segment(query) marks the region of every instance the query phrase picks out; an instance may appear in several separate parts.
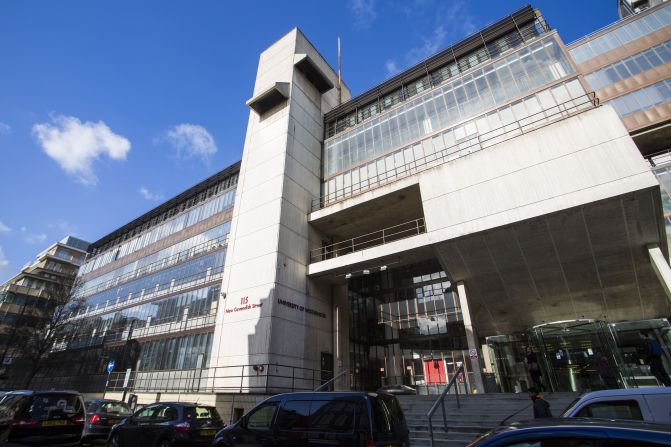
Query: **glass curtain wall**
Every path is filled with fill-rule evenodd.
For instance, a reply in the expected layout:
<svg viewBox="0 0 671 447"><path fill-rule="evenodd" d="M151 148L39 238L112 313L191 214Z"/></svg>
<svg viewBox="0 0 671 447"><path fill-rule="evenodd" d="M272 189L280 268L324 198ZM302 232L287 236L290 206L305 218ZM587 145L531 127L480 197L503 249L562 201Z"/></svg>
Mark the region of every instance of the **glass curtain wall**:
<svg viewBox="0 0 671 447"><path fill-rule="evenodd" d="M423 263L350 278L348 284L348 295L350 306L350 368L353 373L353 388L357 390L374 391L384 385L403 384L415 387L421 394L441 392L449 379L468 357L465 334L457 297L437 261L428 261ZM467 370L461 386L467 387L471 380Z"/></svg>
<svg viewBox="0 0 671 447"><path fill-rule="evenodd" d="M570 50L570 53L578 64L594 58L602 54L622 46L639 38L670 25L671 25L671 5L667 5L650 14L640 16L635 19L604 34L592 40L586 40Z"/></svg>
<svg viewBox="0 0 671 447"><path fill-rule="evenodd" d="M671 79L659 82L655 84L618 97L608 102L613 105L618 114L622 117L624 117L671 101Z"/></svg>

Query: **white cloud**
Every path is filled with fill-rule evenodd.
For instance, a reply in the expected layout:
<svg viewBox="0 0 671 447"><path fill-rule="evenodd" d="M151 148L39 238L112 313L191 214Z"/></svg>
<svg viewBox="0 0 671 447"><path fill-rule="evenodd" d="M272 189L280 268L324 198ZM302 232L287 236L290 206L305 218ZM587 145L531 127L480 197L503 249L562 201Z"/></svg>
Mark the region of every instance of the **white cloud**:
<svg viewBox="0 0 671 447"><path fill-rule="evenodd" d="M20 229L23 235L25 243L34 244L43 243L47 239L47 235L44 233L36 233L38 234L29 233L27 227L23 226Z"/></svg>
<svg viewBox="0 0 671 447"><path fill-rule="evenodd" d="M0 222L0 234L12 232L12 229L1 221Z"/></svg>
<svg viewBox="0 0 671 447"><path fill-rule="evenodd" d="M377 16L377 12L375 6L375 0L351 0L348 5L354 17L353 24L355 30L364 30L370 28Z"/></svg>
<svg viewBox="0 0 671 447"><path fill-rule="evenodd" d="M159 201L163 199L163 195L159 193L153 193L145 187L143 185L138 191L143 197L144 199L152 201Z"/></svg>
<svg viewBox="0 0 671 447"><path fill-rule="evenodd" d="M5 255L1 246L0 247L0 272L9 266L9 262Z"/></svg>
<svg viewBox="0 0 671 447"><path fill-rule="evenodd" d="M7 135L11 133L12 132L12 128L7 124L2 122L0 122L0 135Z"/></svg>
<svg viewBox="0 0 671 447"><path fill-rule="evenodd" d="M412 65L436 53L441 49L446 46L446 40L447 34L443 25L438 25L429 36L421 36L423 43L421 46L415 47L408 51L406 58L409 64Z"/></svg>
<svg viewBox="0 0 671 447"><path fill-rule="evenodd" d="M203 162L207 164L211 156L217 152L217 147L213 137L205 128L199 125L184 123L175 126L166 131L163 138L166 141L175 149L177 158L182 159L197 157L201 158Z"/></svg>
<svg viewBox="0 0 671 447"><path fill-rule="evenodd" d="M392 59L390 59L386 61L385 66L387 72L387 76L392 76L400 72L401 71L397 64L396 60Z"/></svg>
<svg viewBox="0 0 671 447"><path fill-rule="evenodd" d="M77 236L78 232L78 228L74 225L71 224L67 221L63 219L58 219L57 221L53 222L48 225L49 228L57 231L63 236Z"/></svg>
<svg viewBox="0 0 671 447"><path fill-rule="evenodd" d="M50 117L50 123L35 124L32 129L33 133L48 156L54 159L68 174L72 175L81 183L87 185L93 185L97 184L98 179L93 170L93 162L103 154L114 160L125 160L131 147L129 140L120 135L113 133L104 122L81 122L77 117L59 115Z"/></svg>

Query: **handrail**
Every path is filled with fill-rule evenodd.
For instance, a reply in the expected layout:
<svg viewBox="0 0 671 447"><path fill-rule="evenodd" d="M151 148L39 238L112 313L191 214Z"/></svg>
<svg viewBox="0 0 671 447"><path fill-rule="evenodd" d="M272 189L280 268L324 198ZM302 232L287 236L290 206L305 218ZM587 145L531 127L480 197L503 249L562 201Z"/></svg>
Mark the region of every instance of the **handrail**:
<svg viewBox="0 0 671 447"><path fill-rule="evenodd" d="M434 447L434 438L433 433L432 418L438 407L439 404L442 408L442 412L444 428L447 432L447 424L445 408L444 404L445 398L450 389L454 384L456 380L460 377L460 374L464 374L464 364L458 368L453 376L449 381L446 387L438 398L434 403L427 414L429 429L430 443L431 447ZM457 408L460 408L459 393L458 387L455 388Z"/></svg>
<svg viewBox="0 0 671 447"><path fill-rule="evenodd" d="M337 379L348 373L348 371L342 371L337 375L323 384L314 389L314 391L320 391L324 388L335 382Z"/></svg>

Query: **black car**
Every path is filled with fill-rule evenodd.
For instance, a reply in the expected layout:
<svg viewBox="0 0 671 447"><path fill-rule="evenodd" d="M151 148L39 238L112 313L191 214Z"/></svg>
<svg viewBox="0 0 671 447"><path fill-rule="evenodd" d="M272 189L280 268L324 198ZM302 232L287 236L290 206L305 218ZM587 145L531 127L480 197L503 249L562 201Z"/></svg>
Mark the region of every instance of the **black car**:
<svg viewBox="0 0 671 447"><path fill-rule="evenodd" d="M628 421L571 418L572 419L545 419L541 422L526 423L497 428L469 445L469 447L618 447L654 447L671 446L671 426Z"/></svg>
<svg viewBox="0 0 671 447"><path fill-rule="evenodd" d="M120 401L100 399L102 400L85 400L86 410L86 419L81 442L87 444L97 440L106 440L113 425L117 424L133 413L126 403Z"/></svg>
<svg viewBox="0 0 671 447"><path fill-rule="evenodd" d="M139 410L131 416L124 419L118 424L112 427L107 443L108 447L174 447L187 446L191 447L210 446L217 431L221 429L224 425L217 411L214 407L189 403L160 402L146 406Z"/></svg>
<svg viewBox="0 0 671 447"><path fill-rule="evenodd" d="M14 391L6 394L0 402L0 445L5 446L77 446L81 438L85 420L85 411L83 399L79 393L74 391Z"/></svg>
<svg viewBox="0 0 671 447"><path fill-rule="evenodd" d="M336 445L342 447L363 447L384 446L405 447L409 446L409 434L403 413L394 395L384 394L348 392L307 392L282 394L269 398L257 406L235 423L219 432L215 438L214 447L254 446L295 447L305 447L313 445Z"/></svg>

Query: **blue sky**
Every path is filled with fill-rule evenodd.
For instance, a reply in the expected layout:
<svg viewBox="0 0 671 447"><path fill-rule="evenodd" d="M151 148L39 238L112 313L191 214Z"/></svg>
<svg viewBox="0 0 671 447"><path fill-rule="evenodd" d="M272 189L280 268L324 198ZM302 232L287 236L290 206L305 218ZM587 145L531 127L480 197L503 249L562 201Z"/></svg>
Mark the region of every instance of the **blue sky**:
<svg viewBox="0 0 671 447"><path fill-rule="evenodd" d="M333 66L336 62L336 37L342 36L343 79L356 95L403 69L524 5L524 2L497 0L355 0L327 2L313 1L137 1L50 1L4 0L0 3L0 161L0 281L8 279L45 247L69 234L93 241L240 158L249 112L244 102L251 96L259 53L296 25L300 28ZM567 43L618 19L615 0L541 0L533 3Z"/></svg>

